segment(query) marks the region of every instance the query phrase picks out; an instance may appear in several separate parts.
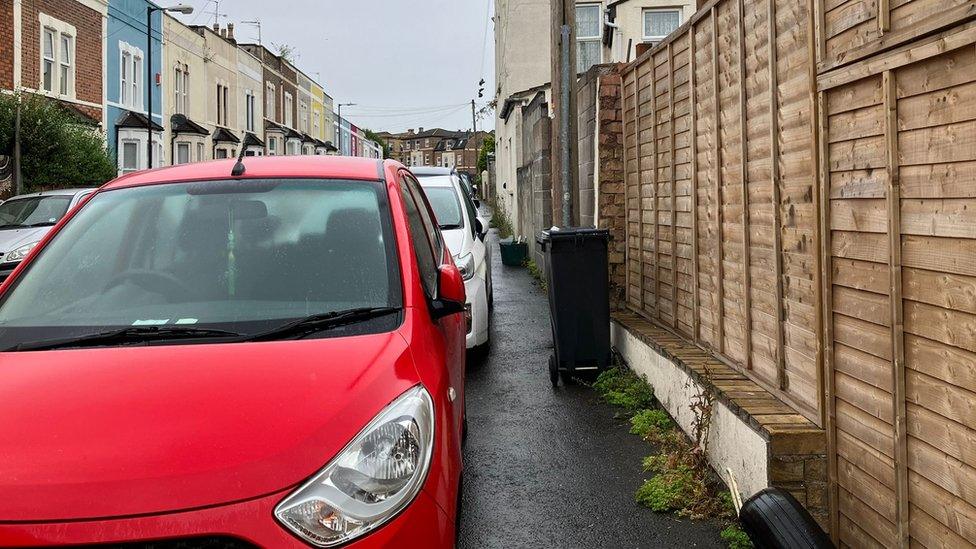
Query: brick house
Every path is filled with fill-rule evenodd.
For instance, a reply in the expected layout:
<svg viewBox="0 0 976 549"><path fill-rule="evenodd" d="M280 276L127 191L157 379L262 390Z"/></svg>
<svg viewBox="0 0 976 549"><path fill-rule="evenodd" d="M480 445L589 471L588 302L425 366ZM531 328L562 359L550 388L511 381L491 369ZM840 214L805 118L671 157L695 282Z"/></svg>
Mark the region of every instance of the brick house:
<svg viewBox="0 0 976 549"><path fill-rule="evenodd" d="M264 121L266 154L270 156L279 155L301 155L302 134L297 131L298 111L298 98L297 71L292 65L260 44L239 44L240 47L261 61L263 69L264 89Z"/></svg>
<svg viewBox="0 0 976 549"><path fill-rule="evenodd" d="M105 43L108 4L107 0L14 0L0 4L0 89L35 93L55 99L78 116L80 122L103 128L106 120L104 107Z"/></svg>

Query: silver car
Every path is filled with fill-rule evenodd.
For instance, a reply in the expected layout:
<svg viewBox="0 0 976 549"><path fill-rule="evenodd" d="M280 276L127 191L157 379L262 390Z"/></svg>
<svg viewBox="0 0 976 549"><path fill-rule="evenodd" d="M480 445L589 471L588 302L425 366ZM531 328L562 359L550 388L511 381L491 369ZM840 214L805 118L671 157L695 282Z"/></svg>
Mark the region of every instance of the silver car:
<svg viewBox="0 0 976 549"><path fill-rule="evenodd" d="M96 189L62 189L16 196L0 204L0 284L9 276L20 262L59 220L72 208Z"/></svg>

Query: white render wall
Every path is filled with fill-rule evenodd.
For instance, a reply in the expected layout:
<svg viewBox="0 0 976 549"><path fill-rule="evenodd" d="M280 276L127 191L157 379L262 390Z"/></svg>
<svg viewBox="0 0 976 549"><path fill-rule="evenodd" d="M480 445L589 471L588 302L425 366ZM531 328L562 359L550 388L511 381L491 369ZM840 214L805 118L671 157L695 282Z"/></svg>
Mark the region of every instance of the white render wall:
<svg viewBox="0 0 976 549"><path fill-rule="evenodd" d="M726 468L730 468L744 500L768 485L768 443L761 435L746 424L722 402L715 400L713 407L713 416L709 434L707 456L712 467L728 482ZM618 323L611 321L611 342L631 368L646 379L654 389L656 397L684 432L691 434L694 415L688 405L698 393L699 387L692 377L679 367L634 336Z"/></svg>

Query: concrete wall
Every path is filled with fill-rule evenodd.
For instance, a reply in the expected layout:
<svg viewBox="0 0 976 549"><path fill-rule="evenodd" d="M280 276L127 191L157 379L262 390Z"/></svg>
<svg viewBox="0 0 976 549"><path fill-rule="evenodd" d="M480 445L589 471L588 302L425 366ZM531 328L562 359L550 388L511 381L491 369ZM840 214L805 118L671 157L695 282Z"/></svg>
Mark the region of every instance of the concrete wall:
<svg viewBox="0 0 976 549"><path fill-rule="evenodd" d="M707 451L709 463L727 480L726 468L731 469L744 499L768 486L767 453L767 442L762 436L740 420L737 415L720 401L715 401ZM684 432L692 433L695 416L690 407L692 401L702 388L684 371L642 342L616 322L611 322L611 338L612 344L629 366L654 388L655 396Z"/></svg>

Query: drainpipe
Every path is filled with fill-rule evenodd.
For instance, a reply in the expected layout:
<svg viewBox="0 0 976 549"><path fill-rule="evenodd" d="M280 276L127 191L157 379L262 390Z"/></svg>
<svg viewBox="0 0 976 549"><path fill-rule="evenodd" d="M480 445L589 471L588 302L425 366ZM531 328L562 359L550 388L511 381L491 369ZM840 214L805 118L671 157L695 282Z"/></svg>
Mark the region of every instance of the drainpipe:
<svg viewBox="0 0 976 549"><path fill-rule="evenodd" d="M570 57L570 46L569 41L571 30L568 25L561 25L561 37L562 41L560 67L560 147L561 181L563 193L562 200L562 224L563 228L571 226L571 204L572 200L570 176L571 172L571 146L569 142L570 132L570 102L571 98Z"/></svg>

